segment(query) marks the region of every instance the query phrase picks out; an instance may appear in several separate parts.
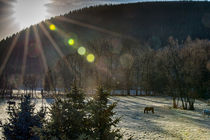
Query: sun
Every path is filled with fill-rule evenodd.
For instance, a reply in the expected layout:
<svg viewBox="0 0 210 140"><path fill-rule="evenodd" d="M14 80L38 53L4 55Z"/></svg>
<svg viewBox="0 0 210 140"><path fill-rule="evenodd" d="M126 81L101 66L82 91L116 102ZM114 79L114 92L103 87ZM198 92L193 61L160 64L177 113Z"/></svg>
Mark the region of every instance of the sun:
<svg viewBox="0 0 210 140"><path fill-rule="evenodd" d="M21 29L25 28L31 25L38 23L43 20L48 16L47 9L48 8L44 5L46 4L50 1L48 0L17 0L15 4L13 6L14 15L15 20L19 25Z"/></svg>

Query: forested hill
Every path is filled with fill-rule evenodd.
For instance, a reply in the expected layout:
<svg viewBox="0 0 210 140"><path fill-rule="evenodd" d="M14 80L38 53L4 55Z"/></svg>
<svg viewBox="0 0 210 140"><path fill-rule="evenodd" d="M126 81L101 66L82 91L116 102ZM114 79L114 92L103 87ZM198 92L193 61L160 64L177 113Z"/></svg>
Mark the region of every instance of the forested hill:
<svg viewBox="0 0 210 140"><path fill-rule="evenodd" d="M10 73L20 73L23 62L25 38L28 30L29 32L28 49L26 65L26 73L38 73L43 72L43 62L39 48L40 44L38 45L33 28L36 28L44 53L43 53L47 60L47 65L53 66L59 58L59 54L53 46L49 39L40 26L42 23L42 25L63 53L64 55L72 52L68 46L68 38L73 37L76 41L76 45L86 45L87 42L90 41L108 38L112 39L117 38L123 39L126 38L145 43L154 48L159 48L164 46L167 42L169 36L172 36L180 41L185 40L189 36L193 38L210 39L210 2L144 2L142 3L98 6L86 8L72 12L63 16L56 17L24 30L0 42L0 53L1 64L7 62L5 69ZM56 26L57 30L51 31L49 28L50 23ZM11 45L17 35L19 35L16 45ZM8 60L4 61L9 54Z"/></svg>

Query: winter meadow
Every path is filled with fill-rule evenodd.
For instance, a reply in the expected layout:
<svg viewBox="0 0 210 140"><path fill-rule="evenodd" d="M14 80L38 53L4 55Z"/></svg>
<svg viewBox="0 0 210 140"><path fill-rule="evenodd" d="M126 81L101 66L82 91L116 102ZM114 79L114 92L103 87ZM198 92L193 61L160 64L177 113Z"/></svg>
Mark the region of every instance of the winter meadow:
<svg viewBox="0 0 210 140"><path fill-rule="evenodd" d="M104 1L90 0L65 0L61 1L49 0L15 0L0 0L0 124L0 139L5 140L137 140L210 140L210 2L206 1L141 1L137 2L125 0L121 2L110 0Z"/></svg>

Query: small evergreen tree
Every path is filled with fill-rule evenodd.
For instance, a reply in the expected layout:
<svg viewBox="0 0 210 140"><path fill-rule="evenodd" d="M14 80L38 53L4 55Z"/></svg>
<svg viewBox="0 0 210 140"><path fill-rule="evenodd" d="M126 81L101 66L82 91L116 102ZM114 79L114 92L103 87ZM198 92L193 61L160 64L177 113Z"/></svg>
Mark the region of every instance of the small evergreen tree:
<svg viewBox="0 0 210 140"><path fill-rule="evenodd" d="M90 125L91 129L90 135L91 137L92 138L96 140L110 140L121 139L122 137L122 135L118 132L121 130L117 129L114 129L118 123L120 119L121 118L114 118L112 117L116 114L115 113L113 110L116 106L117 105L116 103L108 104L108 98L109 94L101 87L100 86L97 90L96 96L95 96L93 101L90 102L90 116L89 118L91 126Z"/></svg>
<svg viewBox="0 0 210 140"><path fill-rule="evenodd" d="M45 112L42 108L38 113L35 114L34 112L35 108L35 105L31 103L31 99L29 95L25 95L27 96L24 96L23 101L22 101L17 109L15 107L11 109L8 110L9 117L8 122L3 125L3 133L6 140L36 140L40 138L34 134L32 128L35 127L41 128L42 126L42 121L45 116Z"/></svg>
<svg viewBox="0 0 210 140"><path fill-rule="evenodd" d="M119 122L119 118L112 118L116 113L112 111L116 106L116 102L109 105L108 100L108 93L103 90L103 88L99 88L95 97L89 101L85 102L85 97L83 93L74 85L71 89L69 93L65 96L67 98L62 99L58 97L55 100L50 109L50 119L43 128L39 132L41 136L41 139L46 140L50 139L61 140L73 140L77 139L82 140L110 140L119 139L123 136L119 133L119 129L114 128L117 124Z"/></svg>
<svg viewBox="0 0 210 140"><path fill-rule="evenodd" d="M68 92L65 99L57 98L55 100L54 104L51 106L50 111L50 119L47 123L44 129L42 130L41 135L41 139L47 139L45 140L52 139L56 139L61 140L66 139L70 140L77 139L84 133L85 129L85 102L84 103L85 97L83 92L82 92L74 85L69 93Z"/></svg>

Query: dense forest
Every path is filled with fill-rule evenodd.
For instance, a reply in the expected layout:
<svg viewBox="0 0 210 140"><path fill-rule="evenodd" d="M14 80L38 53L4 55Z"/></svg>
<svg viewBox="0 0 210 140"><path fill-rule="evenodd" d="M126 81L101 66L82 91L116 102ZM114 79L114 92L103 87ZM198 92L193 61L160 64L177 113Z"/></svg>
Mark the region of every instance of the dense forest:
<svg viewBox="0 0 210 140"><path fill-rule="evenodd" d="M151 93L160 94L169 92L173 94L175 99L179 96L183 102L183 108L185 108L184 100L189 101L188 93L196 91L202 97L209 92L209 58L210 20L210 2L147 2L141 3L114 5L108 5L85 8L80 10L74 11L62 16L59 16L30 27L0 42L1 82L3 87L7 86L14 87L24 86L25 88L34 89L34 87L43 87L47 90L55 90L58 88L63 88L68 89L73 82L77 81L79 86L85 88L91 88L99 84L112 89L126 89L129 96L131 89L135 89L137 94L139 90L143 90L147 94ZM81 46L85 47L88 52L94 54L94 63L90 63L86 61L85 56L78 55L77 50ZM24 82L28 79L33 82ZM72 39L70 43L68 39Z"/></svg>
<svg viewBox="0 0 210 140"><path fill-rule="evenodd" d="M167 43L169 36L172 36L182 42L189 36L193 39L199 38L202 39L210 39L210 23L209 19L210 15L210 3L206 2L146 2L144 3L125 4L117 5L109 5L86 8L71 12L63 16L59 16L46 21L32 27L26 29L12 36L5 39L0 42L1 61L11 51L10 47L14 48L12 51L7 63L7 72L14 73L20 73L23 57L25 38L27 32L29 29L28 52L26 67L27 73L40 73L40 70L43 71L38 55L39 52L36 46L36 39L32 28L36 27L47 61L47 63L50 67L54 66L59 57L58 53L53 49L52 44L40 27L40 24L42 24L50 34L64 54L71 53L66 43L69 37L73 36L76 40L78 45L87 45L87 41L96 40L103 38L114 39L112 38L123 39L121 40L128 39L141 43L146 47L148 46L155 49L164 47ZM49 23L55 24L62 32L51 32L48 28ZM19 36L15 45L13 47L14 39Z"/></svg>

